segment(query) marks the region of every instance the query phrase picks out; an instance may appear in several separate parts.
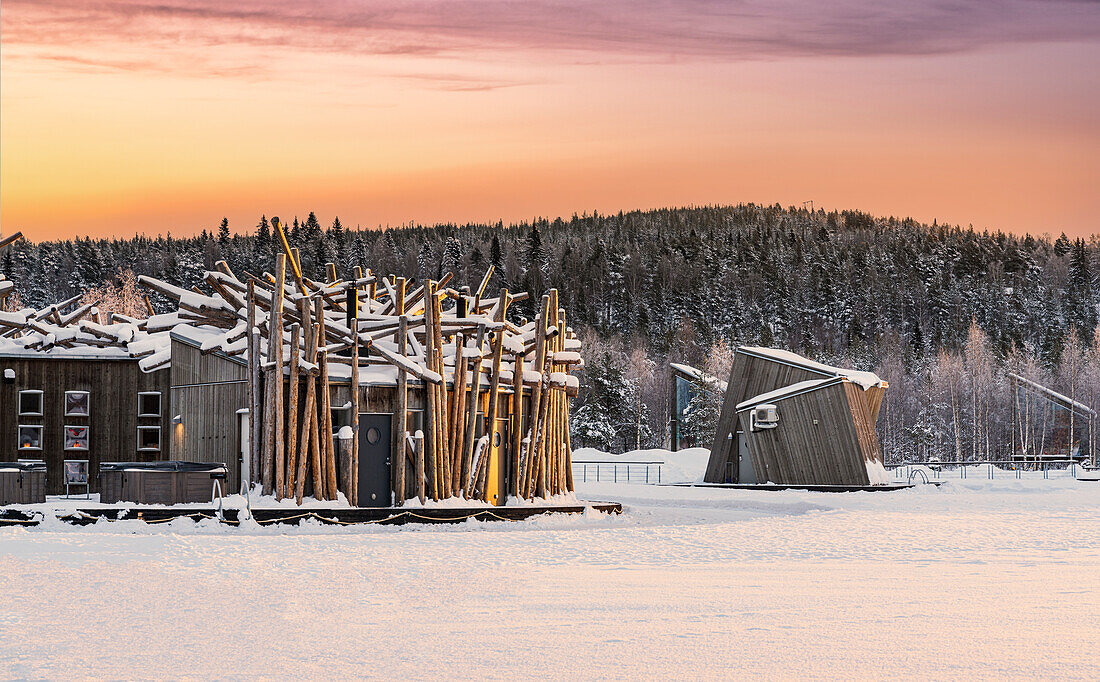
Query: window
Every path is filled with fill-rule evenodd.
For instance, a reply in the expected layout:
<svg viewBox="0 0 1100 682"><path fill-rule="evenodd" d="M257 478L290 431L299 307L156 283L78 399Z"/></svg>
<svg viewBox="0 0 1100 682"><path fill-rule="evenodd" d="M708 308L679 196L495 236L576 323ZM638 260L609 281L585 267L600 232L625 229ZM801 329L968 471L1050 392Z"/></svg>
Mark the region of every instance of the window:
<svg viewBox="0 0 1100 682"><path fill-rule="evenodd" d="M43 427L39 425L20 425L18 428L18 450L41 450L42 436L42 431Z"/></svg>
<svg viewBox="0 0 1100 682"><path fill-rule="evenodd" d="M159 417L161 414L161 392L138 392L138 417Z"/></svg>
<svg viewBox="0 0 1100 682"><path fill-rule="evenodd" d="M89 426L77 426L67 425L65 428L65 435L64 450L76 450L85 451L89 449Z"/></svg>
<svg viewBox="0 0 1100 682"><path fill-rule="evenodd" d="M89 413L90 395L88 391L66 391L65 396L65 416L88 417Z"/></svg>
<svg viewBox="0 0 1100 682"><path fill-rule="evenodd" d="M19 392L18 408L20 416L42 416L43 412L43 392L40 390L25 390Z"/></svg>
<svg viewBox="0 0 1100 682"><path fill-rule="evenodd" d="M161 434L159 426L138 426L138 451L159 451L161 448Z"/></svg>

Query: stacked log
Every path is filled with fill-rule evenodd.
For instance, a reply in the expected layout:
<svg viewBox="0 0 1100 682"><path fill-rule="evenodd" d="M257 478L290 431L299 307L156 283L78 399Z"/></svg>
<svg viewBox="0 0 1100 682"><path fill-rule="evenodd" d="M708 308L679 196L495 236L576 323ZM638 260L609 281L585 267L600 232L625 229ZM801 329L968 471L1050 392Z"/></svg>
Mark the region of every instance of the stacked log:
<svg viewBox="0 0 1100 682"><path fill-rule="evenodd" d="M143 320L121 316L105 319L77 297L43 309L0 314L0 334L39 351L83 345L119 347L150 371L167 367L171 360L168 336L182 324L202 329L201 351L242 359L248 366L249 452L248 483L277 498L338 500L358 505L359 410L363 389L360 372L389 366L395 393L391 463L394 504L456 497L487 501L491 493L520 498L548 497L572 491L569 437L569 400L579 387L573 372L581 367L580 342L567 326L554 289L542 296L535 320L516 323L507 319L510 305L528 296L501 289L494 299L485 295L494 270L490 267L475 289L450 287L451 275L423 282L356 269L342 279L333 263L317 281L304 274L296 249L290 248L278 219L273 223L281 245L274 273L234 273L224 261L203 276L202 286L188 290L152 277L140 276L139 284L175 306L173 312L154 314ZM337 445L334 414L349 408L351 436ZM501 491L490 485L489 473L503 468L508 475ZM415 427L408 419L414 405L423 405L423 420ZM347 385L351 400L334 405L338 392Z"/></svg>

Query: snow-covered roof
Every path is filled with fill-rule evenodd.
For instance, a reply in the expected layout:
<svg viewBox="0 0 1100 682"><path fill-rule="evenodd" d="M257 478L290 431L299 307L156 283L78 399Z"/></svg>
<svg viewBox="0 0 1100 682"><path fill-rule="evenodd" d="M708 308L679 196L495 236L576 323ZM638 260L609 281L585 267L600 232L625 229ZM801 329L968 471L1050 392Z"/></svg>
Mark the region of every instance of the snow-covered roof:
<svg viewBox="0 0 1100 682"><path fill-rule="evenodd" d="M1095 416L1095 411L1089 407L1064 395L1035 382L1014 373L1008 372L1009 377L1023 384L1029 388L1043 395L1067 408L1071 408L1076 411L1091 416Z"/></svg>
<svg viewBox="0 0 1100 682"><path fill-rule="evenodd" d="M685 364L677 363L670 363L671 368L683 374L693 378L697 382L704 385L712 384L718 386L723 393L727 390L727 382L715 376L708 374L697 368Z"/></svg>
<svg viewBox="0 0 1100 682"><path fill-rule="evenodd" d="M865 389L873 387L886 387L888 383L872 372L847 369L827 365L809 359L789 351L771 348L742 346L736 349L740 352L782 363L795 366L832 377L842 376Z"/></svg>
<svg viewBox="0 0 1100 682"><path fill-rule="evenodd" d="M816 390L848 380L846 377L832 377L823 379L803 381L752 397L737 404L736 408L738 412L763 404L777 402L797 395Z"/></svg>

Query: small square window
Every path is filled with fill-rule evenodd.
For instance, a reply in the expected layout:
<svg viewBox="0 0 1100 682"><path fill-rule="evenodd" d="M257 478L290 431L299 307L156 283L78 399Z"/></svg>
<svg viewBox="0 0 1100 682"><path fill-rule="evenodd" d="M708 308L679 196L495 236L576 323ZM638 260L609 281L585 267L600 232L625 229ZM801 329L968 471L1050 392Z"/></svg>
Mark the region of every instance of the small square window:
<svg viewBox="0 0 1100 682"><path fill-rule="evenodd" d="M67 425L65 428L65 435L64 450L72 450L87 451L89 448L89 426L79 426Z"/></svg>
<svg viewBox="0 0 1100 682"><path fill-rule="evenodd" d="M161 414L161 392L140 392L138 395L138 417L159 417Z"/></svg>
<svg viewBox="0 0 1100 682"><path fill-rule="evenodd" d="M22 451L27 450L42 450L42 433L43 427L39 425L20 425L18 428L18 449Z"/></svg>
<svg viewBox="0 0 1100 682"><path fill-rule="evenodd" d="M20 416L42 416L43 412L43 392L40 390L25 390L19 392L19 396L18 407Z"/></svg>
<svg viewBox="0 0 1100 682"><path fill-rule="evenodd" d="M65 396L65 416L85 417L89 416L90 396L89 391L66 391Z"/></svg>
<svg viewBox="0 0 1100 682"><path fill-rule="evenodd" d="M160 451L161 447L161 434L159 426L142 426L138 428L138 451Z"/></svg>

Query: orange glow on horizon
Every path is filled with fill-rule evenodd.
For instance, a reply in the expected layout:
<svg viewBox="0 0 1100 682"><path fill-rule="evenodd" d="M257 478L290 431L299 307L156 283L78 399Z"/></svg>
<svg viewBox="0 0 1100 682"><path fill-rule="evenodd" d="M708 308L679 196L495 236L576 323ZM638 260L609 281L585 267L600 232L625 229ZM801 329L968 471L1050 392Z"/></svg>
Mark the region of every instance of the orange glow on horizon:
<svg viewBox="0 0 1100 682"><path fill-rule="evenodd" d="M252 43L217 46L220 71L199 59L193 71L139 61L165 52L163 44L107 35L91 40L78 59L53 55L62 48L32 30L44 17L18 3L3 15L5 37L0 64L0 222L5 233L18 229L34 240L80 235L193 234L228 217L234 231L250 231L261 215L339 217L348 225L489 221L694 204L778 203L864 211L1016 232L1087 235L1097 231L1092 203L1100 164L1100 126L1094 114L1100 91L1100 47L1092 40L991 45L972 50L906 55L775 55L765 58L625 57L608 47L585 54L476 44L448 54L352 53L346 49L261 51Z"/></svg>

